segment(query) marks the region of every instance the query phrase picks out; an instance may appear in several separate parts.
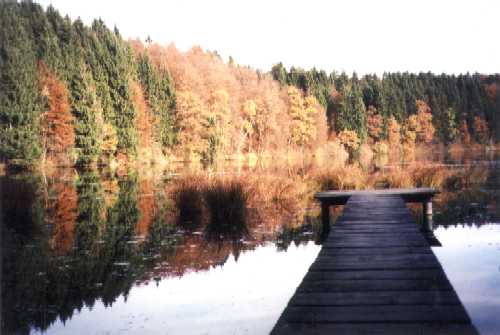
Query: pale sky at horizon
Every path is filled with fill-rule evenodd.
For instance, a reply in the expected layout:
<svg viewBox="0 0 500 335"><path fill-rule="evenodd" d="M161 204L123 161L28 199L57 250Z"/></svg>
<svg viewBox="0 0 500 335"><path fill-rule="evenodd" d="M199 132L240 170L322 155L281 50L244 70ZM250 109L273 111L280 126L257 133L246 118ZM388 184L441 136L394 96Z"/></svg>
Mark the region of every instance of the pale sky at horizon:
<svg viewBox="0 0 500 335"><path fill-rule="evenodd" d="M124 38L139 38L143 40L149 35L153 41L165 45L173 42L182 52L197 44L208 50L216 50L226 59L230 55L240 64L268 71L273 64L281 61L288 69L291 65L307 69L315 66L319 69L364 73L377 73L397 71L448 73L463 73L467 72L500 73L500 49L498 16L500 12L500 2L494 0L454 1L423 0L417 1L377 0L332 1L310 0L306 1L294 0L255 0L246 2L233 0L206 1L200 0L165 1L111 1L95 0L79 1L57 0L35 0L45 7L51 3L63 15L68 14L73 20L80 16L87 25L95 18L101 17L111 29L116 25Z"/></svg>

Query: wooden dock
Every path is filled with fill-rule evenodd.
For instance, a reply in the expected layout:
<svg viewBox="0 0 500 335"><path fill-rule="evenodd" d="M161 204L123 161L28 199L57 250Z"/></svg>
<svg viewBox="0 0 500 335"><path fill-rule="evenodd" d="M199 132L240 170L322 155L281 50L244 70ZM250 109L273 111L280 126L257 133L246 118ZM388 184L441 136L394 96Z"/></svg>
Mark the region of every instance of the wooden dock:
<svg viewBox="0 0 500 335"><path fill-rule="evenodd" d="M399 334L403 335L418 334L462 335L478 334L430 246L405 204L405 200L428 203L435 190L418 191L411 195L413 190L373 192L350 192L346 195L341 192L319 193L316 198L322 202L324 210L329 208L324 204L345 204L342 215L332 227L322 249L275 326L271 334Z"/></svg>

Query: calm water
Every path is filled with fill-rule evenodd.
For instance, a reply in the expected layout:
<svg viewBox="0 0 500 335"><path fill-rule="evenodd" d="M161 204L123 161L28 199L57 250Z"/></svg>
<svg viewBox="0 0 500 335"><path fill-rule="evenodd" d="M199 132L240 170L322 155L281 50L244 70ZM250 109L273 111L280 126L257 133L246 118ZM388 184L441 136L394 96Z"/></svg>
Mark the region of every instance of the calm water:
<svg viewBox="0 0 500 335"><path fill-rule="evenodd" d="M479 226L466 226L438 227L435 231L436 236L442 244L442 247L434 247L433 250L440 261L447 275L474 323L481 334L499 334L500 328L500 224L486 224Z"/></svg>
<svg viewBox="0 0 500 335"><path fill-rule="evenodd" d="M279 177L282 184L260 176L248 182L253 197L247 198L245 216L239 215L238 204L234 202L230 220L221 220L216 203L205 200L209 205L201 207L199 196L192 188L198 177L190 176L183 179L174 174L161 174L155 178L133 174L85 173L64 172L50 177L32 176L1 177L2 212L1 233L1 312L2 334L268 334L320 249L320 230L317 207L309 200L315 186L310 182L299 184L294 178L292 187L284 182L293 176ZM442 246L433 248L477 328L484 334L498 334L500 330L500 179L500 165L495 157L434 157L433 161L451 163L458 172L435 202L435 234Z"/></svg>

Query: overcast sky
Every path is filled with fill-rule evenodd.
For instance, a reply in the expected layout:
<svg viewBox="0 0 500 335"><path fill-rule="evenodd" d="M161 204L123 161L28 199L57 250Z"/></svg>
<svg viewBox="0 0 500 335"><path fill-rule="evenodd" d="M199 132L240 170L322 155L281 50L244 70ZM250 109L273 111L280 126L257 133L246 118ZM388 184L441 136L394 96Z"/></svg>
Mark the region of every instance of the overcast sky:
<svg viewBox="0 0 500 335"><path fill-rule="evenodd" d="M145 39L149 34L153 41L163 44L173 43L181 50L186 50L195 45L200 45L203 49L216 50L226 59L231 54L237 63L268 71L274 63L281 61L288 67L292 65L307 68L315 67L329 71L334 70L360 73L392 71L464 73L462 72L500 73L500 0L416 0L412 1L368 0L323 1L317 0L227 0L115 1L93 0L78 1L62 0L37 0L44 6L51 4L63 14L74 18L81 17L84 22L89 23L95 18L101 17L110 28L117 26L124 37Z"/></svg>

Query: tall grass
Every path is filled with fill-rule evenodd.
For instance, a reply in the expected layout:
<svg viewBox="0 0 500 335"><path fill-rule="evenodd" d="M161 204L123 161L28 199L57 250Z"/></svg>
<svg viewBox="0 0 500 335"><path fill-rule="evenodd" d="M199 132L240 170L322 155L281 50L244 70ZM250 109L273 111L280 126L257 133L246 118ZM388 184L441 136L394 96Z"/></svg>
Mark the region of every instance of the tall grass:
<svg viewBox="0 0 500 335"><path fill-rule="evenodd" d="M349 165L343 168L328 169L320 171L315 175L319 183L321 190L345 190L352 189L357 190L366 188L370 186L368 173L366 172L358 166L353 164L354 165Z"/></svg>
<svg viewBox="0 0 500 335"><path fill-rule="evenodd" d="M450 171L446 168L441 166L428 166L418 165L413 168L412 173L415 187L423 187L442 188L445 182L450 175Z"/></svg>
<svg viewBox="0 0 500 335"><path fill-rule="evenodd" d="M382 173L376 177L376 183L378 187L385 188L408 188L414 186L414 181L411 172L405 169L398 167Z"/></svg>
<svg viewBox="0 0 500 335"><path fill-rule="evenodd" d="M248 196L241 182L237 181L232 181L226 182L218 180L203 188L202 192L209 214L209 221L207 227L207 235L212 238L222 238L224 237L239 238L248 232L246 224L247 202Z"/></svg>
<svg viewBox="0 0 500 335"><path fill-rule="evenodd" d="M203 177L193 175L181 179L177 181L174 189L172 192L172 197L178 213L177 217L177 221L180 226L189 230L197 229L202 223L203 215L203 199L201 191L204 181Z"/></svg>

